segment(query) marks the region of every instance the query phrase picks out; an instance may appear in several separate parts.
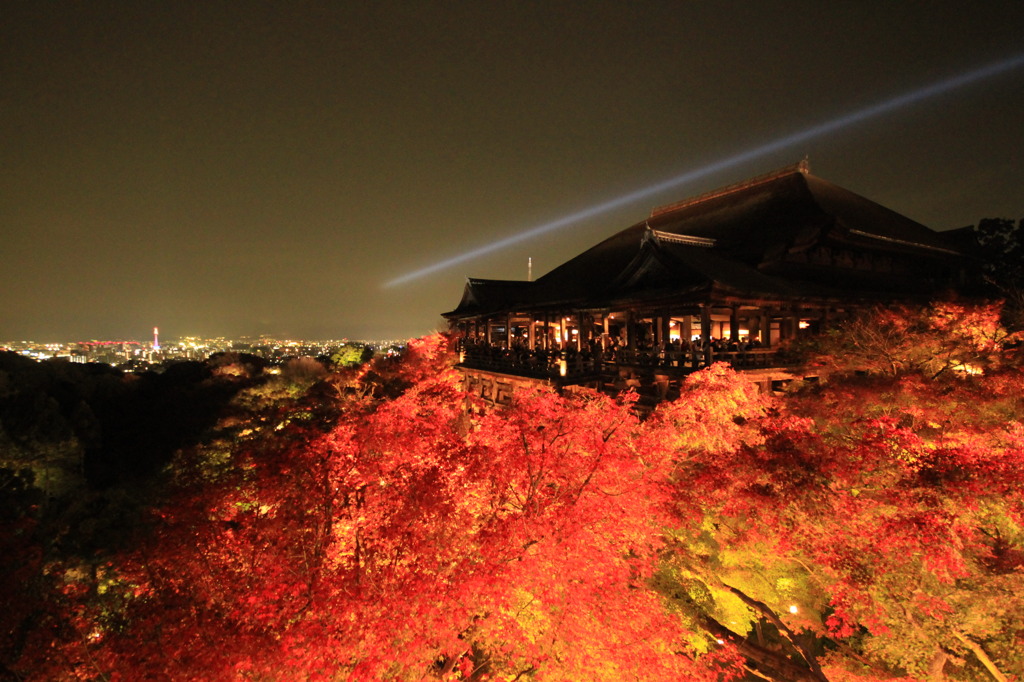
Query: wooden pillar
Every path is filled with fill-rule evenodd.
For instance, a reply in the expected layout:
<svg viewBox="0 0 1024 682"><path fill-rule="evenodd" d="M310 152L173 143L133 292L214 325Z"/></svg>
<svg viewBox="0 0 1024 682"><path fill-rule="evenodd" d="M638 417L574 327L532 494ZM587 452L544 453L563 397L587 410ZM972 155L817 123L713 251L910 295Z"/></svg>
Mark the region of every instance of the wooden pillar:
<svg viewBox="0 0 1024 682"><path fill-rule="evenodd" d="M681 322L680 333L681 341L688 343L692 340L692 328L693 320L691 315L684 315Z"/></svg>
<svg viewBox="0 0 1024 682"><path fill-rule="evenodd" d="M549 312L545 311L543 315L543 341L542 346L544 350L550 350L550 343Z"/></svg>
<svg viewBox="0 0 1024 682"><path fill-rule="evenodd" d="M739 338L738 327L739 329L738 306L736 305L732 305L730 311L730 333L729 337L731 341L738 342Z"/></svg>
<svg viewBox="0 0 1024 682"><path fill-rule="evenodd" d="M661 341L666 348L671 340L671 314L666 310L661 317L661 334L662 338Z"/></svg>
<svg viewBox="0 0 1024 682"><path fill-rule="evenodd" d="M635 349L636 345L636 334L634 316L632 311L627 311L624 323L624 328L626 335L626 348Z"/></svg>
<svg viewBox="0 0 1024 682"><path fill-rule="evenodd" d="M707 343L710 339L711 335L711 323L710 306L707 304L702 304L700 309L701 317L701 339L703 343Z"/></svg>
<svg viewBox="0 0 1024 682"><path fill-rule="evenodd" d="M701 345L703 356L703 362L706 367L713 362L713 351L710 343L711 333L711 313L709 304L702 304L700 309L701 317Z"/></svg>
<svg viewBox="0 0 1024 682"><path fill-rule="evenodd" d="M506 313L505 327L506 331L505 340L505 348L509 351L512 347L512 312Z"/></svg>
<svg viewBox="0 0 1024 682"><path fill-rule="evenodd" d="M485 340L487 345L491 345L492 341L492 322L490 317L485 319Z"/></svg>
<svg viewBox="0 0 1024 682"><path fill-rule="evenodd" d="M536 332L536 322L534 313L530 312L529 315L529 319L527 337L527 342L530 350L532 351L535 347L536 339L535 340Z"/></svg>
<svg viewBox="0 0 1024 682"><path fill-rule="evenodd" d="M562 351L568 347L567 338L567 332L566 317L563 312L559 314L560 335L561 339L560 348Z"/></svg>
<svg viewBox="0 0 1024 682"><path fill-rule="evenodd" d="M762 308L760 312L759 323L759 333L762 346L767 347L771 347L771 318L768 312L765 308Z"/></svg>

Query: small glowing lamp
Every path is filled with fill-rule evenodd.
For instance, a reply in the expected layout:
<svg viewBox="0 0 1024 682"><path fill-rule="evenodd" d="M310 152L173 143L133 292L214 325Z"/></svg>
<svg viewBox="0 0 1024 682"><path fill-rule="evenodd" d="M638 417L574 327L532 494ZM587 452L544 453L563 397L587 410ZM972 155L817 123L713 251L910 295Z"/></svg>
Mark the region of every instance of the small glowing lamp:
<svg viewBox="0 0 1024 682"><path fill-rule="evenodd" d="M797 605L790 605L788 610L791 614L795 614L798 613L799 609L798 609Z"/></svg>

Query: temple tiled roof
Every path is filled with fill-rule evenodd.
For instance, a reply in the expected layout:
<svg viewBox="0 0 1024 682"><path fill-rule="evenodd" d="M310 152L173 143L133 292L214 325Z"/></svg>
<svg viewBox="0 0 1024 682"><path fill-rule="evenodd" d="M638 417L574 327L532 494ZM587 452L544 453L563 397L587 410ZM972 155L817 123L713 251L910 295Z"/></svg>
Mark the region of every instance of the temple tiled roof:
<svg viewBox="0 0 1024 682"><path fill-rule="evenodd" d="M521 309L590 309L727 295L786 300L889 297L927 294L951 281L965 251L962 236L941 234L878 204L810 174L804 163L653 211L649 219L618 232L532 282L470 279L459 307L445 316L454 319Z"/></svg>

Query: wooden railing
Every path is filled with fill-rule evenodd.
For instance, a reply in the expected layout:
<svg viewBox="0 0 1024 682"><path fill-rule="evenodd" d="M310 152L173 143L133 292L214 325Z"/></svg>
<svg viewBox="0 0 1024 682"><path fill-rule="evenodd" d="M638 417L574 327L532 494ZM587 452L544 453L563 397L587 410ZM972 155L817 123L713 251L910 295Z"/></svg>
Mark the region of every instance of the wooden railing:
<svg viewBox="0 0 1024 682"><path fill-rule="evenodd" d="M616 351L608 361L613 364L637 367L643 367L695 371L716 362L722 361L727 362L737 368L769 367L775 365L777 358L777 350L769 348L755 348L741 351L720 351L712 349L697 349L674 351L639 350L623 349Z"/></svg>
<svg viewBox="0 0 1024 682"><path fill-rule="evenodd" d="M503 353L485 349L463 352L460 364L465 367L521 376L548 379L554 379L571 376L576 377L600 374L601 369L601 361L578 354L571 358L567 357L563 358L560 354L525 353Z"/></svg>
<svg viewBox="0 0 1024 682"><path fill-rule="evenodd" d="M595 355L576 353L513 351L480 347L463 350L460 363L463 367L520 376L547 379L574 378L595 376L624 367L671 374L686 374L720 361L728 362L738 369L745 369L776 366L777 350L769 348L758 348L741 351L717 351L713 349L699 349L671 351L620 349L612 353Z"/></svg>

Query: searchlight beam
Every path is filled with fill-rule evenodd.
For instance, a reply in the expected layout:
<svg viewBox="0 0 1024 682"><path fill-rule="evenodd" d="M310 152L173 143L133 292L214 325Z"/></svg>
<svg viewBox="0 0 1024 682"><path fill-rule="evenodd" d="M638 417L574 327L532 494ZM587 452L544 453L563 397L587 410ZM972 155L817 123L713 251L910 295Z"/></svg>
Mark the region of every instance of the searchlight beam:
<svg viewBox="0 0 1024 682"><path fill-rule="evenodd" d="M936 83L919 88L902 95L858 110L728 157L649 186L612 199L541 225L520 232L405 274L389 281L384 286L388 288L408 283L467 261L649 197L669 189L675 188L809 140L920 102L1024 66L1024 53Z"/></svg>

